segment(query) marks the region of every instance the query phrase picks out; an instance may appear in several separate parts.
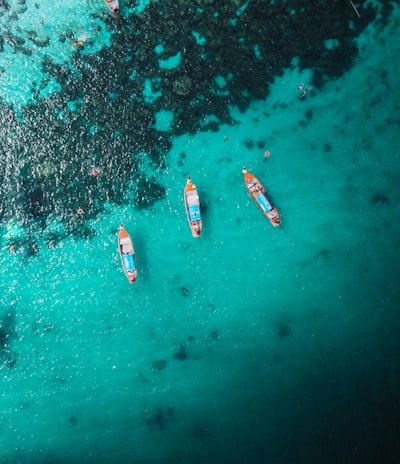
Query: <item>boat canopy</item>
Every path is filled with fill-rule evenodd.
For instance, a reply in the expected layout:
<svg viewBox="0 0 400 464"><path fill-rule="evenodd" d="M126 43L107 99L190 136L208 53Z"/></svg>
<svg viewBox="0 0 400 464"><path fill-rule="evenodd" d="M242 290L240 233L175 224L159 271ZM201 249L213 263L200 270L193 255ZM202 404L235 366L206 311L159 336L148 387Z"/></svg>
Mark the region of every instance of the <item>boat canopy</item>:
<svg viewBox="0 0 400 464"><path fill-rule="evenodd" d="M189 217L191 221L197 221L201 220L201 217L199 205L196 204L188 206Z"/></svg>
<svg viewBox="0 0 400 464"><path fill-rule="evenodd" d="M134 254L127 254L125 255L123 255L124 266L127 271L131 271L135 270Z"/></svg>
<svg viewBox="0 0 400 464"><path fill-rule="evenodd" d="M272 210L273 209L273 205L270 202L269 198L264 194L260 194L255 198L257 202L260 206L261 208L264 212L268 212Z"/></svg>

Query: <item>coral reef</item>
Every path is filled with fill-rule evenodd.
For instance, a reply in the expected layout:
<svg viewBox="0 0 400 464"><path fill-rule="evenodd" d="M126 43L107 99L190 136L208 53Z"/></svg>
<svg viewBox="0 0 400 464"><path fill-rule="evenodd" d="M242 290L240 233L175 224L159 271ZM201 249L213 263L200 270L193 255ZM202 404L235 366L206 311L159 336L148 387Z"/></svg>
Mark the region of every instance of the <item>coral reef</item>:
<svg viewBox="0 0 400 464"><path fill-rule="evenodd" d="M310 68L314 71L313 87L323 85L326 80L337 77L350 67L357 52L354 39L376 16L376 9L371 3L363 4L361 17L355 22L353 9L344 7L341 0L267 2L260 0L249 1L239 9L236 2L203 2L200 9L191 2L160 1L149 4L142 13L125 17L116 22L102 11L95 15L111 33L111 44L92 54L75 49L69 61L59 65L46 55L42 63L43 79L55 79L61 90L41 98L41 82L32 87L32 102L19 109L0 102L1 127L0 133L0 220L7 221L14 217L22 227L29 228L32 222L45 230L51 218L65 223L64 233L90 238L93 233L77 221L74 213L78 207L85 211L84 220L102 213L105 203L123 204L128 203L140 208L150 208L167 194L158 177L144 174L144 162L152 168L166 168L166 156L171 146L171 138L176 135L204 130L218 130L220 124L234 124L228 112L231 104L245 111L252 100L267 98L270 83L288 67L297 56L300 68ZM7 47L12 47L14 53L30 56L32 44L43 49L52 45L48 37L39 36L36 31L26 30L19 35L5 30L0 37L0 53ZM155 114L161 110L173 111L174 118L169 131L161 132L154 128ZM157 82L157 97L147 103L143 95L146 82ZM179 54L180 60L176 67L160 68L160 61ZM392 8L387 1L381 8L380 21L384 22ZM73 30L66 30L57 38L61 42L74 40ZM102 173L94 179L87 172L94 164L100 167ZM24 14L23 10L16 12L9 11L7 1L0 4L2 14ZM62 236L49 234L48 245L53 246ZM33 255L37 252L36 245L31 242L26 255ZM244 142L248 149L254 147L255 142L250 139ZM204 125L210 115L213 119ZM256 142L259 148L265 142Z"/></svg>

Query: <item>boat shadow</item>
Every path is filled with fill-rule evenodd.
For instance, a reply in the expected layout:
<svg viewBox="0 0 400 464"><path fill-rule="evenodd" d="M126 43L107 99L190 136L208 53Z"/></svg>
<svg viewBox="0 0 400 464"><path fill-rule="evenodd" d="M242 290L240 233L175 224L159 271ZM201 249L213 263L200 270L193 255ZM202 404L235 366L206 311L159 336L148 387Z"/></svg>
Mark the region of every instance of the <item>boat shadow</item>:
<svg viewBox="0 0 400 464"><path fill-rule="evenodd" d="M199 192L200 202L201 217L203 224L202 237L204 237L204 228L205 230L207 235L209 235L212 224L212 221L210 221L209 216L212 203L207 193L208 192Z"/></svg>
<svg viewBox="0 0 400 464"><path fill-rule="evenodd" d="M150 273L150 263L148 257L146 242L144 234L138 229L134 229L136 230L132 233L132 238L135 250L136 256L137 265L138 273L138 278L145 280L149 279Z"/></svg>

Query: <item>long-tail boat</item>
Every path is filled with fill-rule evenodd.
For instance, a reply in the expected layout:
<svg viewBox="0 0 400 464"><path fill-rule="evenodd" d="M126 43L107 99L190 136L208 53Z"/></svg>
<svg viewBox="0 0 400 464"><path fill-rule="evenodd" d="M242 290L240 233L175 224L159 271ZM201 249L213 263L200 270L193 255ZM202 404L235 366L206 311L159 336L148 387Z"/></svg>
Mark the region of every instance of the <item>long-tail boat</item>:
<svg viewBox="0 0 400 464"><path fill-rule="evenodd" d="M262 212L268 219L274 227L279 226L281 222L279 214L276 208L261 182L254 175L247 171L246 167L243 167L242 171L244 175L244 181L247 189L249 193L259 208Z"/></svg>

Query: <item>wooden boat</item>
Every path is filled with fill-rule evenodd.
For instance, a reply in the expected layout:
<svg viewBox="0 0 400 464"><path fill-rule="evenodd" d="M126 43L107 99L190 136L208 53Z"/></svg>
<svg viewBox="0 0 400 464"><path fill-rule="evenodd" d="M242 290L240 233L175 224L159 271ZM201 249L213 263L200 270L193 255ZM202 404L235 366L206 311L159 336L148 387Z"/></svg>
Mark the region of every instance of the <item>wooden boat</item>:
<svg viewBox="0 0 400 464"><path fill-rule="evenodd" d="M118 17L119 15L119 0L104 0L109 10L114 17Z"/></svg>
<svg viewBox="0 0 400 464"><path fill-rule="evenodd" d="M118 238L118 246L120 254L122 266L124 270L125 274L127 278L130 283L135 283L137 277L136 258L132 241L130 236L121 223Z"/></svg>
<svg viewBox="0 0 400 464"><path fill-rule="evenodd" d="M274 227L279 226L281 222L278 211L260 181L252 174L247 171L245 166L242 171L244 175L244 181L247 189L250 194L255 202L262 212L269 220Z"/></svg>
<svg viewBox="0 0 400 464"><path fill-rule="evenodd" d="M200 204L198 192L195 185L191 181L190 175L187 180L186 185L184 191L184 202L186 210L188 220L192 233L193 237L200 237L202 230L202 222L200 210Z"/></svg>

